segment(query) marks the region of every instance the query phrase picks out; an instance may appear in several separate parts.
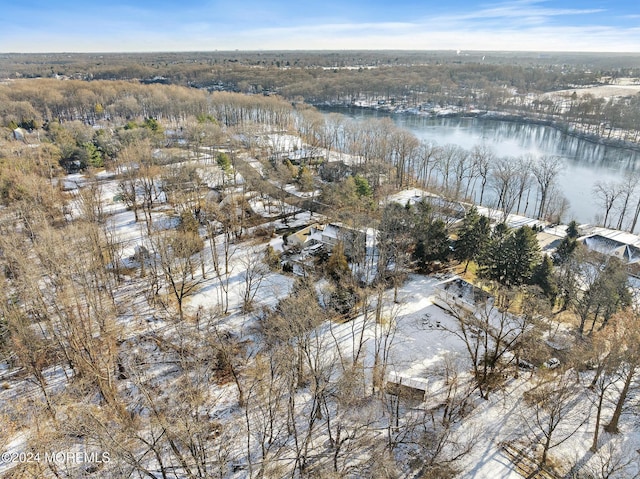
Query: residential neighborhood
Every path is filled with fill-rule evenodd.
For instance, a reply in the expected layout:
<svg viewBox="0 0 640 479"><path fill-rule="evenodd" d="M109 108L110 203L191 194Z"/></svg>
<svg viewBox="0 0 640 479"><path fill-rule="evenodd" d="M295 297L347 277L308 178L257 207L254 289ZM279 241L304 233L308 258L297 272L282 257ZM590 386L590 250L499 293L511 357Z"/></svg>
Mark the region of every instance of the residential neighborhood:
<svg viewBox="0 0 640 479"><path fill-rule="evenodd" d="M349 1L325 6L280 2L223 4L194 1L178 7L167 2L37 4L12 2L0 17L0 449L0 478L245 479L627 479L640 478L640 224L640 41L634 20L640 13L634 5L508 1L486 6L466 0L443 5Z"/></svg>

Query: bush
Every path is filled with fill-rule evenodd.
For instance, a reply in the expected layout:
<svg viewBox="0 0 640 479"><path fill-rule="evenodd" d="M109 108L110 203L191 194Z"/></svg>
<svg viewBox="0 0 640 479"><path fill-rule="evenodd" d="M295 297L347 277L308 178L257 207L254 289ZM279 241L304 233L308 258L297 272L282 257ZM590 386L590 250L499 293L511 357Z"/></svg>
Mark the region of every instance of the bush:
<svg viewBox="0 0 640 479"><path fill-rule="evenodd" d="M183 233L188 233L197 235L199 230L199 223L193 214L189 211L183 211L180 215L180 220L177 230Z"/></svg>
<svg viewBox="0 0 640 479"><path fill-rule="evenodd" d="M257 227L254 231L254 235L257 237L268 238L273 238L275 234L275 228L272 226L259 226L261 227Z"/></svg>

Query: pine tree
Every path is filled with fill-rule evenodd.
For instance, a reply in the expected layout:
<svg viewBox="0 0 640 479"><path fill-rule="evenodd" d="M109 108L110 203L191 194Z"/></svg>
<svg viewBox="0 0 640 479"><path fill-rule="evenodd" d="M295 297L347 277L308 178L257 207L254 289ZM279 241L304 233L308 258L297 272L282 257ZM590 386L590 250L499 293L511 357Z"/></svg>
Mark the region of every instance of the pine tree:
<svg viewBox="0 0 640 479"><path fill-rule="evenodd" d="M466 272L470 261L477 260L485 248L490 238L490 226L488 217L479 215L476 208L472 207L465 215L455 248L455 256L458 261L466 261L464 272Z"/></svg>
<svg viewBox="0 0 640 479"><path fill-rule="evenodd" d="M529 226L523 226L517 230L510 239L506 249L512 260L511 265L507 270L506 285L511 285L515 286L529 283L532 277L534 269L540 261L540 248L534 231Z"/></svg>
<svg viewBox="0 0 640 479"><path fill-rule="evenodd" d="M226 153L222 152L220 152L216 157L216 161L218 165L225 173L230 174L231 172L231 162L229 157Z"/></svg>
<svg viewBox="0 0 640 479"><path fill-rule="evenodd" d="M556 250L553 256L553 260L554 264L559 265L565 264L570 258L576 249L578 245L577 239L568 236L563 238Z"/></svg>
<svg viewBox="0 0 640 479"><path fill-rule="evenodd" d="M540 287L543 293L550 301L553 304L558 293L557 285L553 273L553 263L549 256L545 255L542 260L534 269L531 281L532 284Z"/></svg>
<svg viewBox="0 0 640 479"><path fill-rule="evenodd" d="M511 231L505 226L497 225L484 254L480 256L481 275L507 286L517 286L530 283L534 269L540 262L540 251L535 232L529 227L525 226L515 231Z"/></svg>
<svg viewBox="0 0 640 479"><path fill-rule="evenodd" d="M505 250L507 241L511 234L510 229L503 223L499 223L494 229L485 249L479 257L478 261L480 268L479 272L482 277L501 283L504 283L506 276L506 269L509 263L505 261Z"/></svg>
<svg viewBox="0 0 640 479"><path fill-rule="evenodd" d="M426 270L429 264L435 261L445 261L450 251L450 243L447 229L445 224L441 219L437 218L431 205L424 199L417 203L409 211L412 217L412 222L411 235L414 245L413 259L415 260L419 269Z"/></svg>
<svg viewBox="0 0 640 479"><path fill-rule="evenodd" d="M429 264L436 261L445 261L450 251L450 243L446 226L442 220L437 219L432 222L425 225L420 230L416 232L416 241L413 256L420 269L427 269Z"/></svg>
<svg viewBox="0 0 640 479"><path fill-rule="evenodd" d="M356 186L356 190L359 197L369 197L373 195L373 191L367 179L360 175L354 175L354 181Z"/></svg>
<svg viewBox="0 0 640 479"><path fill-rule="evenodd" d="M569 238L574 239L579 237L578 225L576 221L572 220L568 225L566 230L568 239Z"/></svg>

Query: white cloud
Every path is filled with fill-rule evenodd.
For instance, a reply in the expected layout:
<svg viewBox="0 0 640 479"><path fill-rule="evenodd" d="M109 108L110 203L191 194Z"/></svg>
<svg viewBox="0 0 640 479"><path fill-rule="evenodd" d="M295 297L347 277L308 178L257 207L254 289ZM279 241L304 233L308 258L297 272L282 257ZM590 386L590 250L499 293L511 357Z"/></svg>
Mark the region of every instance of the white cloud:
<svg viewBox="0 0 640 479"><path fill-rule="evenodd" d="M82 35L80 31L75 38L70 32L33 32L29 35L11 35L0 39L7 51L80 51L124 51L270 49L416 49L510 50L549 51L599 51L640 52L640 29L603 24L603 9L553 8L552 2L540 0L515 0L491 4L464 12L399 21L324 23L313 17L290 19L290 27L248 27L256 22L246 23L225 22L224 17L209 19L209 15L193 16L185 23L179 22L172 25L174 35L167 35L167 29L149 24L134 25L136 16L128 16L103 25L104 33L98 30L89 35ZM591 20L591 24L583 27L576 26L575 16L585 17ZM17 38L31 40L31 44L10 43ZM271 23L263 19L261 25ZM626 18L640 17L628 14Z"/></svg>
<svg viewBox="0 0 640 479"><path fill-rule="evenodd" d="M518 18L532 16L540 18L546 18L550 17L592 14L603 12L603 9L569 9L547 8L536 6L546 2L539 0L522 0L497 4L493 6L458 16L457 19L496 18Z"/></svg>
<svg viewBox="0 0 640 479"><path fill-rule="evenodd" d="M609 51L632 52L640 51L640 30L636 28L624 28L617 26L569 26L549 21L550 17L593 14L601 10L541 8L540 1L525 0L505 3L465 14L425 18L412 22L397 22L322 24L246 30L241 35L227 39L230 48L293 49L433 49L504 50L585 51Z"/></svg>
<svg viewBox="0 0 640 479"><path fill-rule="evenodd" d="M550 8L545 6L547 2L540 0L515 0L486 6L475 11L421 18L411 22L383 22L295 25L288 27L260 28L243 31L240 35L229 37L223 41L229 48L252 49L453 49L482 50L601 51L640 51L640 33L638 29L596 25L601 9ZM563 25L561 19L577 15L593 16L593 25L581 27Z"/></svg>

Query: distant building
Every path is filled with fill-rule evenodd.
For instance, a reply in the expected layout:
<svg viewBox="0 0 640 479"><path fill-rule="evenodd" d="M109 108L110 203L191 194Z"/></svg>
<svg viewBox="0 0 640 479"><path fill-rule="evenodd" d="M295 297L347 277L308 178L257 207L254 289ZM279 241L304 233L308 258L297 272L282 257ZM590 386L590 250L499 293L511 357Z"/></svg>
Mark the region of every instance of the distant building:
<svg viewBox="0 0 640 479"><path fill-rule="evenodd" d="M628 265L629 273L640 278L640 237L636 235L626 232L597 227L593 227L583 233L587 233L579 238L579 241L591 250L607 256L612 256L618 258L624 263Z"/></svg>
<svg viewBox="0 0 640 479"><path fill-rule="evenodd" d="M366 232L351 228L338 223L332 223L324 225L316 223L304 228L288 236L287 240L289 244L304 248L319 244L323 245L327 251L331 251L339 242L342 242L346 254L350 256L359 246L364 247Z"/></svg>
<svg viewBox="0 0 640 479"><path fill-rule="evenodd" d="M453 306L459 307L471 313L475 312L479 306L486 303L493 298L490 294L457 276L455 276L435 285L435 295L433 299L434 303L446 310L451 311Z"/></svg>
<svg viewBox="0 0 640 479"><path fill-rule="evenodd" d="M284 162L288 161L297 166L317 166L325 162L325 156L322 154L312 149L307 149L303 148L287 152L283 152L273 155L272 160Z"/></svg>
<svg viewBox="0 0 640 479"><path fill-rule="evenodd" d="M161 76L155 76L151 78L142 79L141 78L140 83L145 84L166 84L164 85L170 84L170 80L165 77Z"/></svg>
<svg viewBox="0 0 640 479"><path fill-rule="evenodd" d="M316 223L308 226L288 236L287 241L289 245L295 246L303 248L317 244L322 242L322 233L325 227L325 226Z"/></svg>

